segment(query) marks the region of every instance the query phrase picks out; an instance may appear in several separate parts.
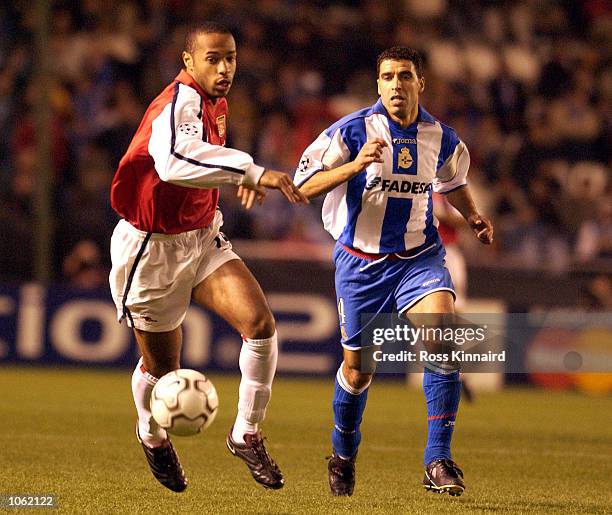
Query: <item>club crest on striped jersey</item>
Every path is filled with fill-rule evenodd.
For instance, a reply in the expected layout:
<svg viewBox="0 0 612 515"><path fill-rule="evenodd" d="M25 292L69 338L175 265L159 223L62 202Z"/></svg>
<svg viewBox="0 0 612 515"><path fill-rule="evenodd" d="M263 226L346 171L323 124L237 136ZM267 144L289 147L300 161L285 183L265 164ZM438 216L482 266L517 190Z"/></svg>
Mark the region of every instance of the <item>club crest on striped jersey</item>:
<svg viewBox="0 0 612 515"><path fill-rule="evenodd" d="M222 138L224 137L226 130L226 115L224 114L219 116L215 119L217 127L219 137Z"/></svg>
<svg viewBox="0 0 612 515"><path fill-rule="evenodd" d="M410 168L413 163L413 158L408 147L402 147L398 154L398 167L401 168L406 168L404 169Z"/></svg>

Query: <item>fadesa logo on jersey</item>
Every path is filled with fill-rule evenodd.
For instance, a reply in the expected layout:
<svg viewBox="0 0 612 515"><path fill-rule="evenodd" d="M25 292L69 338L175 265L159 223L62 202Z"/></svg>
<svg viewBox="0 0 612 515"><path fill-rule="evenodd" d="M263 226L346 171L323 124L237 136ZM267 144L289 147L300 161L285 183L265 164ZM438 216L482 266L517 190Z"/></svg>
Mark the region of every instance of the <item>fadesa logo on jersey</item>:
<svg viewBox="0 0 612 515"><path fill-rule="evenodd" d="M418 181L398 180L385 179L383 180L379 177L374 177L369 181L365 187L366 190L371 190L375 188L379 185L381 186L380 190L383 191L402 193L419 194L427 193L432 188L432 183L422 182Z"/></svg>

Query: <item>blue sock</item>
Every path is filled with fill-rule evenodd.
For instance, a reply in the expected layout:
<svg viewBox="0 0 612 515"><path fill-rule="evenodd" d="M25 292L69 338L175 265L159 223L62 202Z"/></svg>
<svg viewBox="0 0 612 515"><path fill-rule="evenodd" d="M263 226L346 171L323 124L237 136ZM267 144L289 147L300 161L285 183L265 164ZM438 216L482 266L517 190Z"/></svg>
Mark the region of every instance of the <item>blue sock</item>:
<svg viewBox="0 0 612 515"><path fill-rule="evenodd" d="M425 368L423 383L428 415L428 437L424 455L425 466L437 459L451 458L450 446L460 399L461 385L459 371L448 375L438 374Z"/></svg>
<svg viewBox="0 0 612 515"><path fill-rule="evenodd" d="M369 384L361 391L352 388L346 381L342 373L342 365L341 365L336 376L333 402L334 422L334 428L332 432L332 445L337 454L345 458L351 458L356 455L361 438L360 426L366 403Z"/></svg>

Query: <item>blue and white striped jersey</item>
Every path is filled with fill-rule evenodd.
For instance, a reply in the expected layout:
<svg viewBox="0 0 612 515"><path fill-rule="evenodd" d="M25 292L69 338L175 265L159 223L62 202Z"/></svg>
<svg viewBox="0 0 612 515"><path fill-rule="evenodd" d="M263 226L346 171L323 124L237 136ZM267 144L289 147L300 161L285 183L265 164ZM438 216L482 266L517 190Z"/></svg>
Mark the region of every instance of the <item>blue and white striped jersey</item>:
<svg viewBox="0 0 612 515"><path fill-rule="evenodd" d="M380 100L374 105L344 117L323 132L304 152L294 178L295 183L300 186L318 172L335 168L355 159L365 142L377 137L387 142L382 155L383 163L372 163L362 172L329 192L324 200L322 215L325 229L344 245L370 253L388 253L414 250L416 253L438 242L437 223L433 218L432 191L447 193L465 185L470 161L468 150L454 130L436 120L420 106L416 122L404 129L391 119Z"/></svg>

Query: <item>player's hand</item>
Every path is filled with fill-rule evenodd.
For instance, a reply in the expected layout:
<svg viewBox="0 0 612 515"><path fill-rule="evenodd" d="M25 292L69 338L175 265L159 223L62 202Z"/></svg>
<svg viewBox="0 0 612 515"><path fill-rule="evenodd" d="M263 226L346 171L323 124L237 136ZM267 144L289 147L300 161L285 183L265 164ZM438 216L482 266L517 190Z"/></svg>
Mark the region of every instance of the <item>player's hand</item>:
<svg viewBox="0 0 612 515"><path fill-rule="evenodd" d="M260 179L258 185L265 188L279 190L287 199L291 203L301 203L308 204L310 203L308 199L298 188L293 182L289 175L283 172L266 169Z"/></svg>
<svg viewBox="0 0 612 515"><path fill-rule="evenodd" d="M367 141L361 149L354 161L358 172L360 172L372 163L383 163L382 154L383 148L387 146L387 144L383 139L375 138Z"/></svg>
<svg viewBox="0 0 612 515"><path fill-rule="evenodd" d="M489 219L479 214L469 216L467 220L475 235L482 243L487 244L491 244L493 241L493 236L494 232L492 223Z"/></svg>
<svg viewBox="0 0 612 515"><path fill-rule="evenodd" d="M252 187L241 186L238 186L237 197L241 199L241 203L244 208L248 210L252 207L255 201L260 205L262 205L265 199L266 193L264 189L256 186Z"/></svg>

